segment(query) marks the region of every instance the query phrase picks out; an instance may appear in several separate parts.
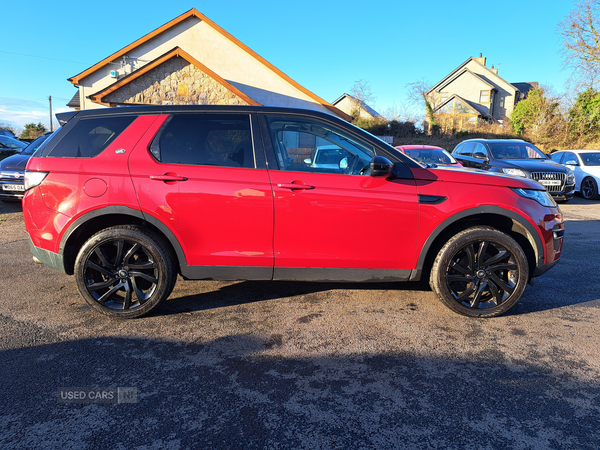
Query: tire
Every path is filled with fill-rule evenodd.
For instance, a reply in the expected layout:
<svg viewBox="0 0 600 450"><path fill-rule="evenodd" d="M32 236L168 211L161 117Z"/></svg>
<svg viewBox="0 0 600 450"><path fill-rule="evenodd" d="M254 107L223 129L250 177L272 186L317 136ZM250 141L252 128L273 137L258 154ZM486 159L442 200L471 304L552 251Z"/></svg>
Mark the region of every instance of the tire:
<svg viewBox="0 0 600 450"><path fill-rule="evenodd" d="M79 292L89 305L104 314L115 318L128 319L140 317L150 312L169 296L175 286L176 278L175 265L171 250L162 238L140 227L132 226L115 226L101 231L92 236L81 248L76 259L74 271Z"/></svg>
<svg viewBox="0 0 600 450"><path fill-rule="evenodd" d="M595 179L591 177L585 177L581 183L580 190L582 197L589 200L598 198L598 185Z"/></svg>
<svg viewBox="0 0 600 450"><path fill-rule="evenodd" d="M443 304L456 313L470 317L487 318L497 316L507 311L517 303L524 291L529 278L529 266L524 251L514 239L496 229L485 226L477 226L460 232L451 238L440 250L433 265L430 277L430 285Z"/></svg>

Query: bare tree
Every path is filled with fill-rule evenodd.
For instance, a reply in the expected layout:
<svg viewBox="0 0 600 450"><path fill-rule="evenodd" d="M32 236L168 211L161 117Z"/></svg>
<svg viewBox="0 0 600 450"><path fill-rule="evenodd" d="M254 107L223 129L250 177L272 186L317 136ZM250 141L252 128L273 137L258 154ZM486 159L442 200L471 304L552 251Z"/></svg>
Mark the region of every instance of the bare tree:
<svg viewBox="0 0 600 450"><path fill-rule="evenodd" d="M356 81L351 89L351 94L356 100L356 112L352 114L357 120L360 116L362 111L368 103L372 103L376 97L372 93L370 83L365 80L361 79Z"/></svg>
<svg viewBox="0 0 600 450"><path fill-rule="evenodd" d="M558 25L560 33L564 39L564 44L561 51L565 65L573 70L570 82L577 87L595 87L600 81L600 0L580 0L573 11Z"/></svg>
<svg viewBox="0 0 600 450"><path fill-rule="evenodd" d="M427 95L430 89L431 83L424 80L417 81L407 84L409 95L409 99L413 104L418 105L423 109L420 110L425 112L425 117L423 123L424 129L428 129L430 125L438 125L435 115L435 109L440 105L441 99L438 93L434 93Z"/></svg>

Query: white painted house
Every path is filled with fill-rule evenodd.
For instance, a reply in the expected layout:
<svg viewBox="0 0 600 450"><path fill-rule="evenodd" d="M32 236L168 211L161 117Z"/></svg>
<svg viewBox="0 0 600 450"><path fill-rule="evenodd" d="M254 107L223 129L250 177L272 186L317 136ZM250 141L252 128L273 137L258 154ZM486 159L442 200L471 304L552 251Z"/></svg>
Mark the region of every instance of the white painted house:
<svg viewBox="0 0 600 450"><path fill-rule="evenodd" d="M195 9L192 9L109 56L91 67L68 79L78 88L78 92L69 103L70 108L81 109L146 104L228 104L282 106L317 110L350 120L348 115L299 84Z"/></svg>

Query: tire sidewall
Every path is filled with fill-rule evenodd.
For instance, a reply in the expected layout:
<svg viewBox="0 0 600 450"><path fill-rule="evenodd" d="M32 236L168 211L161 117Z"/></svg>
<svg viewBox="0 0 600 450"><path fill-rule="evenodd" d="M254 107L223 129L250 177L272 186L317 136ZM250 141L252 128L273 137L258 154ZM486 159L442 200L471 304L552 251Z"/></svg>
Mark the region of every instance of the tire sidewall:
<svg viewBox="0 0 600 450"><path fill-rule="evenodd" d="M582 187L581 191L582 197L589 200L597 198L598 194L598 184L594 178L590 177L587 177L582 181L582 185L587 182L590 181L593 188L593 190L590 196L586 196Z"/></svg>
<svg viewBox="0 0 600 450"><path fill-rule="evenodd" d="M444 245L438 254L432 270L430 282L432 288L444 305L455 312L465 316L485 318L500 315L512 308L520 299L526 287L529 276L529 268L526 256L519 244L510 236L494 228L481 226L470 228L455 235ZM517 264L519 273L519 279L512 294L502 303L496 307L485 309L471 309L457 302L452 295L446 283L447 269L451 259L461 248L470 243L482 241L482 239L505 247L511 252Z"/></svg>
<svg viewBox="0 0 600 450"><path fill-rule="evenodd" d="M92 236L83 246L78 253L75 263L74 272L77 286L81 295L87 303L95 309L108 316L122 319L135 318L146 314L156 307L169 296L174 284L172 264L168 255L162 247L158 238L145 230L135 227L114 227L103 230ZM88 292L85 280L85 270L86 262L99 246L114 239L122 239L139 243L155 262L158 282L155 290L144 304L129 310L118 310L102 305Z"/></svg>

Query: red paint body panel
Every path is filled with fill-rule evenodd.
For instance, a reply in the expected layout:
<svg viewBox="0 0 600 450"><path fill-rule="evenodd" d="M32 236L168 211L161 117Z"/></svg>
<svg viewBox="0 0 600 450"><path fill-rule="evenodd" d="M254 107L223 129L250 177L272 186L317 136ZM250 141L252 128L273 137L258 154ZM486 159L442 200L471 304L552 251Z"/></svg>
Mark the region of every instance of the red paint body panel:
<svg viewBox="0 0 600 450"><path fill-rule="evenodd" d="M414 180L388 180L373 177L299 172L270 171L275 197L275 228L274 243L276 267L382 268L401 269L410 268L414 261L416 249L415 245L418 227L418 198ZM294 190L277 185L287 185L291 183L303 183L315 189ZM380 233L381 227L385 225L390 232Z"/></svg>
<svg viewBox="0 0 600 450"><path fill-rule="evenodd" d="M77 218L91 211L115 205L139 209L139 205L127 167L126 161L131 151L151 124L156 121L157 116L148 115L139 117L99 155L91 158L77 158L31 157L26 170L35 171L40 170L50 172L43 183L35 189L26 192L23 201L26 225L35 245L57 254L63 233ZM107 190L101 195L95 190L92 197L86 193L85 186L92 178L97 185L99 179L106 183ZM115 153L119 149L124 149L125 153Z"/></svg>
<svg viewBox="0 0 600 450"><path fill-rule="evenodd" d="M167 164L156 161L148 150L153 137L166 116L152 126L139 142L129 160L129 168L141 210L165 224L174 234L183 248L188 265L247 266L273 266L273 203L271 187L267 171L257 169ZM162 181L164 174L169 174L168 179L184 178L180 181Z"/></svg>

